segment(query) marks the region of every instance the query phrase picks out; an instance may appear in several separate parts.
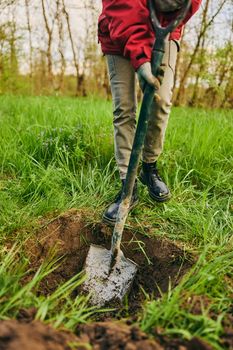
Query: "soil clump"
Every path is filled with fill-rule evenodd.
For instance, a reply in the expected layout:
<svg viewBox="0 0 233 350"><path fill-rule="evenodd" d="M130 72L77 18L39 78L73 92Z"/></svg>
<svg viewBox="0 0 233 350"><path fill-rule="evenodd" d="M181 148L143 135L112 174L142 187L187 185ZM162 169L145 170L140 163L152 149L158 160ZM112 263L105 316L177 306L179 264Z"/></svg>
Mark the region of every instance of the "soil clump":
<svg viewBox="0 0 233 350"><path fill-rule="evenodd" d="M172 341L161 337L161 339L151 339L137 327L127 325L116 322L98 322L79 327L79 334L88 340L95 350L116 350L120 349L125 350L213 350L212 347L199 338L194 338L189 341L183 341L180 339L173 339Z"/></svg>
<svg viewBox="0 0 233 350"><path fill-rule="evenodd" d="M16 350L20 349L27 350L87 350L91 349L94 350L198 350L211 350L212 348L199 339L195 338L185 344L180 341L177 341L170 345L160 345L158 341L151 339L144 333L135 327L126 325L118 322L110 322L94 323L87 325L80 326L76 335L64 330L56 330L49 326L37 321L29 322L20 322L16 320L9 320L7 321L0 321L0 350Z"/></svg>
<svg viewBox="0 0 233 350"><path fill-rule="evenodd" d="M70 350L72 349L71 345L77 341L77 337L70 332L62 331L55 331L52 327L48 326L36 321L28 323L24 323L14 320L7 321L0 321L0 350L64 350Z"/></svg>

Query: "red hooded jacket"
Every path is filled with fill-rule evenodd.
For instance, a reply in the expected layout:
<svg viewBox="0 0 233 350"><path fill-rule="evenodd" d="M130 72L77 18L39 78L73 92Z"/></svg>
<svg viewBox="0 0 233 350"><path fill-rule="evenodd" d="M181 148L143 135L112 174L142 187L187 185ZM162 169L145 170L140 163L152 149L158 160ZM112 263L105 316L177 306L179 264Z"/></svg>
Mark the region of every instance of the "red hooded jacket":
<svg viewBox="0 0 233 350"><path fill-rule="evenodd" d="M130 59L135 70L137 70L142 64L151 60L151 53L154 42L154 33L150 21L149 10L147 6L147 0L102 0L103 5L103 9L98 22L98 37L104 54L110 54L121 55ZM192 0L192 5L186 17L181 24L170 36L170 40L179 40L181 36L182 30L184 25L198 9L202 0ZM158 16L162 26L166 26L174 17L174 14L165 14L167 15L158 14Z"/></svg>

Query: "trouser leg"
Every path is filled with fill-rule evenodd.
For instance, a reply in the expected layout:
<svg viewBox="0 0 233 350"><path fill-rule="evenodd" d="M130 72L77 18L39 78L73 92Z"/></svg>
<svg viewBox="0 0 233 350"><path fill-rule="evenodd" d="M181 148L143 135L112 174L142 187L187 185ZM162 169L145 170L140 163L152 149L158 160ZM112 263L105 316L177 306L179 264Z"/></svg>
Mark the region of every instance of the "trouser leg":
<svg viewBox="0 0 233 350"><path fill-rule="evenodd" d="M113 101L113 112L114 118L113 122L114 126L114 135L115 157L119 169L121 180L126 177L127 170L135 133L136 123L136 100L135 77L135 73L130 61L120 56L114 55L107 55L107 60L110 82Z"/></svg>
<svg viewBox="0 0 233 350"><path fill-rule="evenodd" d="M159 95L159 99L155 97L152 105L150 119L148 125L148 129L144 144L143 155L142 157L144 162L148 163L152 163L156 161L161 153L163 148L164 138L170 112L172 104L171 102L172 98L172 92L174 81L174 77L176 61L177 57L178 45L175 41L166 41L165 52L162 64L165 66L165 73L162 85L157 93Z"/></svg>

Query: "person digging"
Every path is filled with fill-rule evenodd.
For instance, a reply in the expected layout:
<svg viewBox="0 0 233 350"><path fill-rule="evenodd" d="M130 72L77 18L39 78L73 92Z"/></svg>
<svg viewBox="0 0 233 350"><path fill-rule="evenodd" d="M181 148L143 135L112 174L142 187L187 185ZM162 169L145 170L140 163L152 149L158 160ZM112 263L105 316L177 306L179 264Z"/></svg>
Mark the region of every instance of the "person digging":
<svg viewBox="0 0 233 350"><path fill-rule="evenodd" d="M168 201L171 195L167 186L159 175L157 167L157 161L162 152L165 134L171 109L172 92L177 55L180 48L180 40L184 26L199 8L202 0L191 0L191 6L185 18L179 26L166 38L165 51L158 78L154 77L151 70L151 53L155 38L153 29L150 20L150 14L147 0L102 0L103 9L98 21L98 37L103 53L106 57L109 75L113 104L113 112L115 159L119 170L122 187L114 200L103 214L103 221L109 224L115 224L118 210L121 202L122 192L125 181L136 128L136 72L139 80L140 87L143 91L147 83L156 88L156 92L150 112L150 117L142 154L142 166L139 176L140 181L147 186L150 197L157 202L163 202ZM176 17L178 12L184 4L185 0L153 0L161 26L165 26ZM129 210L133 208L138 204L137 181L135 183Z"/></svg>

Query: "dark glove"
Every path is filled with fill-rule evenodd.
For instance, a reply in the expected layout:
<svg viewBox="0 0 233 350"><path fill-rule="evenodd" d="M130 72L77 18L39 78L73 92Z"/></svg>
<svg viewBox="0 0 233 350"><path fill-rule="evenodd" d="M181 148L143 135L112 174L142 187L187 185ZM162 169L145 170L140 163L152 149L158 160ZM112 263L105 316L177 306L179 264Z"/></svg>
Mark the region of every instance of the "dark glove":
<svg viewBox="0 0 233 350"><path fill-rule="evenodd" d="M154 76L151 69L151 63L149 62L145 62L147 63L142 64L137 71L139 79L140 85L143 91L144 91L145 87L145 83L147 83L153 87L156 89L154 90L159 90L160 86L161 86L164 75L164 70L160 66L157 77Z"/></svg>

